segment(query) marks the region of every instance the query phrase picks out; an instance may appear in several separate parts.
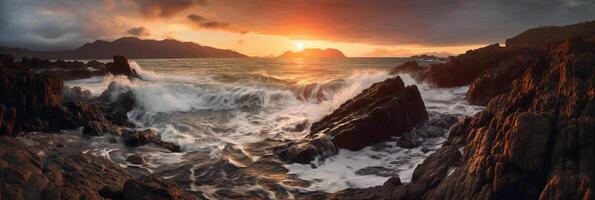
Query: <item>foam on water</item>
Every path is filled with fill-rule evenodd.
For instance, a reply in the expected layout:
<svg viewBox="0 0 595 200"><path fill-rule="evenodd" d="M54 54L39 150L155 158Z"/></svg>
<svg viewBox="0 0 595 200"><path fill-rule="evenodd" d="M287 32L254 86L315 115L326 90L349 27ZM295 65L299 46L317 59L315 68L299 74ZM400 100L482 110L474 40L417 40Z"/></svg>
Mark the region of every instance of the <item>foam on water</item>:
<svg viewBox="0 0 595 200"><path fill-rule="evenodd" d="M247 73L211 73L201 72L197 74L161 73L143 69L138 63L130 60L130 65L144 80L133 80L120 76L93 77L89 79L70 81L65 83L70 86L77 85L90 90L95 96L105 91L111 82L130 89L137 99L138 106L127 115L131 121L140 127L157 129L163 140L179 144L184 152L207 152L211 160L224 159L237 166L242 167L232 156L221 156L223 149L230 144L254 161L260 158L242 150L244 145L260 142L268 139L281 142L301 139L308 134L309 124L320 119L374 83L384 80L390 76L385 70L373 69L360 69L351 71L350 75L338 76L333 79L324 78L308 82L299 81L279 75L275 76L258 70ZM420 147L412 149L403 149L397 146L395 140L390 141L358 151L339 150L338 155L314 163L315 167L299 164L283 165L299 178L310 182L310 186L298 190L335 192L342 189L368 187L379 185L388 179L387 175L361 173L363 169L374 167L383 167L385 172L399 175L404 182L410 181L413 169L445 140L445 136L429 140ZM467 105L463 98L467 87L447 88L433 88L425 84L417 83L411 77L401 75L406 85L417 84L428 111L458 115L471 115L483 108ZM170 158L159 159L159 157L170 157L161 152L149 152L152 170L162 165L176 165L184 161L184 154L172 154ZM204 192L208 195L214 195L215 189L206 185L198 186L193 183L190 187ZM259 186L254 185L246 188L265 190ZM190 179L200 180L192 173ZM295 128L305 123L305 128ZM430 149L424 153L421 148Z"/></svg>

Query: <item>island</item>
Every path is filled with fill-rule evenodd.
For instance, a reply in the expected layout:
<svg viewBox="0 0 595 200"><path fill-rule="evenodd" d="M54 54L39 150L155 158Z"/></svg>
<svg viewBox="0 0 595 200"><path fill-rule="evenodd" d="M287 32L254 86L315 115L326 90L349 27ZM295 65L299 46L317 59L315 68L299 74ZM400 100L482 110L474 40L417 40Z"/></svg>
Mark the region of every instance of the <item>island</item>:
<svg viewBox="0 0 595 200"><path fill-rule="evenodd" d="M298 52L288 51L277 57L282 58L344 58L346 57L342 52L337 49L329 48L325 49L313 48L308 48Z"/></svg>

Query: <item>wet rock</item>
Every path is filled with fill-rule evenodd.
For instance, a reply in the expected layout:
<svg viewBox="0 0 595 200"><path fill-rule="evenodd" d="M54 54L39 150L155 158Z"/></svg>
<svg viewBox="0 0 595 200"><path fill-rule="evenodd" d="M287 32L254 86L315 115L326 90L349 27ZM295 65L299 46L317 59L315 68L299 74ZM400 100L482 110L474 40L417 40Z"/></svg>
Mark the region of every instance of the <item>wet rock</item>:
<svg viewBox="0 0 595 200"><path fill-rule="evenodd" d="M373 85L342 105L332 113L319 121L312 124L310 133L305 140L297 142L285 147L277 148L277 152L281 158L290 162L307 163L317 155L329 156L336 153L336 148L343 148L351 150L359 150L367 146L377 143L394 136L399 136L403 133L407 132L428 119L428 114L416 86L405 86L400 77L394 77Z"/></svg>
<svg viewBox="0 0 595 200"><path fill-rule="evenodd" d="M132 178L121 169L110 161L106 159L87 154L80 154L64 155L58 154L48 155L43 159L23 145L15 140L4 136L0 136L0 184L4 187L0 187L0 196L4 199L102 199L98 194L98 190L106 185L110 185L116 187L122 187L125 181Z"/></svg>
<svg viewBox="0 0 595 200"><path fill-rule="evenodd" d="M417 136L416 132L414 131L408 131L410 132L403 133L397 142L397 145L404 148L414 148L422 144L423 142L423 140Z"/></svg>
<svg viewBox="0 0 595 200"><path fill-rule="evenodd" d="M402 185L402 183L400 177L397 175L390 177L383 185L383 186L388 187Z"/></svg>
<svg viewBox="0 0 595 200"><path fill-rule="evenodd" d="M168 200L176 200L195 199L198 198L184 191L171 182L162 178L157 175L150 175L137 179L130 179L126 181L122 190L118 191L116 188L107 186L100 190L99 194L103 197L115 200L127 200L148 199L161 200L159 199Z"/></svg>
<svg viewBox="0 0 595 200"><path fill-rule="evenodd" d="M111 82L107 90L102 93L98 98L101 103L102 107L101 107L104 112L106 116L112 123L123 126L134 127L134 124L130 123L128 119L127 113L131 111L136 105L136 98L129 86L122 85L116 82Z"/></svg>
<svg viewBox="0 0 595 200"><path fill-rule="evenodd" d="M87 102L93 98L93 97L92 93L88 90L84 90L80 87L79 86L75 86L71 88L67 86L65 89L63 97L63 102L69 102L82 101Z"/></svg>
<svg viewBox="0 0 595 200"><path fill-rule="evenodd" d="M390 73L391 75L396 74L416 74L426 69L426 67L421 66L415 61L408 61L398 66L391 69Z"/></svg>
<svg viewBox="0 0 595 200"><path fill-rule="evenodd" d="M107 71L113 75L123 75L127 76L131 78L137 78L141 79L140 77L135 70L131 68L126 57L122 56L114 56L113 58L113 62L107 63L106 66Z"/></svg>
<svg viewBox="0 0 595 200"><path fill-rule="evenodd" d="M397 176L398 178L398 174L393 170L389 169L379 166L375 166L373 167L368 167L360 169L359 169L354 173L357 175L363 176L364 175L374 175L384 177L390 177Z"/></svg>
<svg viewBox="0 0 595 200"><path fill-rule="evenodd" d="M96 121L88 121L85 125L83 130L83 134L85 135L92 136L99 136L112 131L112 128L110 124L108 123L104 123Z"/></svg>
<svg viewBox="0 0 595 200"><path fill-rule="evenodd" d="M139 165L144 164L145 161L144 160L142 156L138 155L132 155L127 157L126 161L130 163Z"/></svg>
<svg viewBox="0 0 595 200"><path fill-rule="evenodd" d="M146 129L144 130L126 130L122 131L122 137L126 145L133 147L145 145L151 143L156 144L154 145L160 146L169 150L173 152L180 152L181 150L180 146L170 142L162 141L154 129Z"/></svg>

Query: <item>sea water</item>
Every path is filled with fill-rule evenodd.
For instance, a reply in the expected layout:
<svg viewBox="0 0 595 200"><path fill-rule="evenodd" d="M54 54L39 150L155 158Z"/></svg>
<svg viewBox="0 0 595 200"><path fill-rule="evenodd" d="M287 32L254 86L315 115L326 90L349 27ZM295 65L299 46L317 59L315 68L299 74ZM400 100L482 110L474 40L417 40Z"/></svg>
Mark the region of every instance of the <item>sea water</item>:
<svg viewBox="0 0 595 200"><path fill-rule="evenodd" d="M392 175L397 175L405 182L410 181L414 168L445 141L447 135L425 141L422 146L410 150L397 147L395 138L359 151L340 150L338 155L308 164L289 164L279 161L272 153L273 147L304 138L309 132L309 125L325 116L372 84L390 77L388 70L406 61L400 58L317 58L301 59L257 58L235 59L151 59L131 60L130 64L141 76L143 80L130 80L126 77L110 75L66 82L70 86L79 86L99 96L111 82L130 88L137 101L137 106L127 116L138 128L152 128L158 131L162 139L180 145L183 153L171 153L150 145L131 149L117 143L111 143L105 138L94 139L89 151L108 158L124 167L131 167L142 169L140 173L157 173L176 182L185 189L199 193L204 197L214 199L253 196L269 199L291 199L295 193L316 191L333 192L349 188L361 188L380 185ZM463 98L468 87L436 88L417 82L407 75L401 75L406 85L417 84L428 112L462 116L474 114L483 108L468 105ZM143 165L135 165L125 162L126 157L133 154L143 155L147 163ZM305 124L307 128L299 129L294 128ZM376 173L360 173L369 169ZM422 147L430 150L422 151Z"/></svg>

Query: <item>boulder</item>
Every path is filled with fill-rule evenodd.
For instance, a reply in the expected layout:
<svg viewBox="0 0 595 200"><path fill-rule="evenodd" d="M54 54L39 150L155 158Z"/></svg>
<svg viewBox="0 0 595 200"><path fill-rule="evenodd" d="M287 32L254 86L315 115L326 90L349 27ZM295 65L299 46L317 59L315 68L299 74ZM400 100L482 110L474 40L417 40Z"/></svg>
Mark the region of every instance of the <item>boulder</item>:
<svg viewBox="0 0 595 200"><path fill-rule="evenodd" d="M144 158L142 156L138 155L131 155L127 157L126 161L132 164L141 165L145 163Z"/></svg>
<svg viewBox="0 0 595 200"><path fill-rule="evenodd" d="M140 77L135 70L131 68L126 57L117 55L113 57L113 62L107 63L106 66L107 71L113 75L123 75L127 76L131 78L137 78L141 79Z"/></svg>
<svg viewBox="0 0 595 200"><path fill-rule="evenodd" d="M307 163L317 155L333 155L338 147L356 151L375 143L381 142L391 137L399 136L403 133L410 131L415 127L428 119L428 114L416 86L405 86L399 76L374 84L350 100L344 103L332 113L311 125L310 133L303 141L299 141L284 147L277 148L277 153L284 159L290 162L296 162Z"/></svg>
<svg viewBox="0 0 595 200"><path fill-rule="evenodd" d="M426 69L426 67L421 66L415 61L408 61L398 66L391 69L390 73L391 75L398 74L416 74Z"/></svg>
<svg viewBox="0 0 595 200"><path fill-rule="evenodd" d="M147 129L143 130L126 130L122 131L122 138L124 139L124 143L128 146L134 147L139 146L145 145L151 143L156 144L154 145L160 146L169 150L173 152L180 152L181 150L180 146L170 142L163 141L154 129Z"/></svg>

